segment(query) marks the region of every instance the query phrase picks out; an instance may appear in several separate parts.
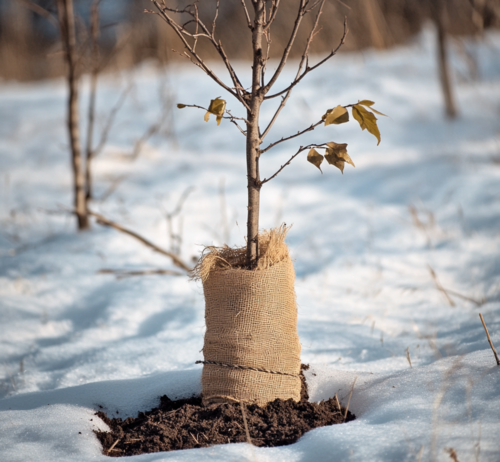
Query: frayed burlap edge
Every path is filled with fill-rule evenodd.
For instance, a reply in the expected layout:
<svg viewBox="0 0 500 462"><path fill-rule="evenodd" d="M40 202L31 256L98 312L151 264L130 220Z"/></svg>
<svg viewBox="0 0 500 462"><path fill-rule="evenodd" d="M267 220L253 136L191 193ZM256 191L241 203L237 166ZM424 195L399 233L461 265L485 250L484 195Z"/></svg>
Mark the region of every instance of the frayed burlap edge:
<svg viewBox="0 0 500 462"><path fill-rule="evenodd" d="M201 258L191 272L190 277L193 280L200 280L205 283L211 273L217 271L222 271L231 269L236 270L246 270L246 246L243 247L233 248L226 245L221 247L211 246L204 247ZM285 243L285 238L291 226L282 225L273 229L265 230L259 234L258 241L258 249L259 251L258 262L254 270L262 270L267 269L289 257L288 247Z"/></svg>

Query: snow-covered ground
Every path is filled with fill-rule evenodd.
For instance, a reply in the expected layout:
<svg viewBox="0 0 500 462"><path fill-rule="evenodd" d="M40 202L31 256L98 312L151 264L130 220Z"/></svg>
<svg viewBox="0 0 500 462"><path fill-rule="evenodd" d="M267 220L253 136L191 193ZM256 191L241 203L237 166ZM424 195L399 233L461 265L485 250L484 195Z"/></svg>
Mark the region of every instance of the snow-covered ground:
<svg viewBox="0 0 500 462"><path fill-rule="evenodd" d="M500 461L500 374L477 313L483 313L493 341L500 350L500 34L488 34L484 42L467 41L466 48L478 63L479 76L473 79L464 54L454 45L452 65L460 117L452 122L444 120L431 30L410 45L389 51L341 55L303 81L269 137L271 141L314 123L329 108L371 98L389 118L380 117L381 145L354 121L346 125L323 127L262 156L262 177L271 175L303 143L332 141L347 142L356 167L346 166L344 173L325 165L323 175L305 160L305 153L262 189L261 227L294 224L287 240L295 260L303 362L313 365L306 375L313 401L338 394L345 404L356 378L350 407L358 419L348 424L316 429L289 447L258 449L245 444L136 456L137 461L244 461L364 461L451 460L448 450L453 447L460 461ZM71 205L71 174L64 124L65 83L61 80L34 84L1 83L0 97L0 461L77 461L106 460L91 429L107 427L93 413L102 405L108 413L124 417L155 406L163 393L175 398L200 392L200 367L193 364L201 357L204 327L202 286L183 277L150 275L118 279L100 269L140 270L172 267L170 261L120 232L94 224L91 232L76 234L73 218L60 210ZM99 90L100 124L131 81L132 87L95 167L97 199L93 209L169 249L171 245L166 217L188 193L180 213L170 220L182 239L182 257L190 261L206 244L244 243L246 186L243 136L229 123L203 122L203 112L193 109L173 110L176 102L205 105L222 92L195 68L178 65L163 73L149 66L101 80ZM153 135L135 161L130 156L134 142L160 118L169 136ZM238 72L248 75L249 63L238 63ZM228 108L242 115L235 101L228 99ZM293 74L293 63L280 85ZM162 100L172 109L164 113Z"/></svg>

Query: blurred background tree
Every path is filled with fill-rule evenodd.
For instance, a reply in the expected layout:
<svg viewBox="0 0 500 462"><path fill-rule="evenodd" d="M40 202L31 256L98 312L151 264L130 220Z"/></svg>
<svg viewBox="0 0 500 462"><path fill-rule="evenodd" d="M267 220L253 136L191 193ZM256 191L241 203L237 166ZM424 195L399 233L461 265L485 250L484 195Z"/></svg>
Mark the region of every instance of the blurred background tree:
<svg viewBox="0 0 500 462"><path fill-rule="evenodd" d="M315 43L314 53L331 49L331 44L341 39L343 17L347 14L350 29L349 38L343 51L350 51L371 48L384 49L406 42L421 30L426 22L436 22L437 15L435 3L439 3L441 23L445 25L447 34L452 36L469 35L481 35L486 28L500 28L500 0L441 0L437 1L393 0L328 0L325 9L322 34ZM43 16L43 10L57 17L57 0L0 0L0 78L24 81L49 78L65 74L63 56L57 28ZM100 45L104 53L112 54L109 70L131 67L145 60L155 60L162 64L178 58L171 49L181 49L177 38L154 17L143 12L152 5L149 0L101 0L100 5L101 26ZM242 44L247 43L244 36L248 32L244 26L245 20L238 2L224 1L221 5L220 19L226 26L220 29L220 38L230 45L227 51L230 59L250 59ZM275 24L277 32L273 38L276 50L281 48L288 34L295 7L295 2L285 2ZM90 21L89 12L89 0L74 0L75 6L77 34L83 39ZM212 2L206 0L199 5L200 9L213 7ZM214 52L208 49L202 51L209 54ZM232 19L224 23L224 17ZM178 1L183 4L190 2Z"/></svg>

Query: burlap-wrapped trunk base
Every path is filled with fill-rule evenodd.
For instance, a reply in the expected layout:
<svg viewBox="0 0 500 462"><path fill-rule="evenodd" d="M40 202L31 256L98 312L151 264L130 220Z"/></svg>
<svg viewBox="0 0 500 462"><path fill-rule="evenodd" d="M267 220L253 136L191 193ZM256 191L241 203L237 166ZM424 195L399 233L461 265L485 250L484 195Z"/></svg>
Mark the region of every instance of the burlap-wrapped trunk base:
<svg viewBox="0 0 500 462"><path fill-rule="evenodd" d="M203 351L205 360L225 365L204 364L202 375L202 394L204 404L241 401L263 405L277 398L300 400L301 382L300 377L300 345L297 330L297 311L294 287L295 273L286 246L282 240L279 245L283 246L280 261L267 268L250 271L239 268L214 268L203 281L206 309L206 331ZM285 231L281 234L284 240ZM254 368L259 371L247 369Z"/></svg>

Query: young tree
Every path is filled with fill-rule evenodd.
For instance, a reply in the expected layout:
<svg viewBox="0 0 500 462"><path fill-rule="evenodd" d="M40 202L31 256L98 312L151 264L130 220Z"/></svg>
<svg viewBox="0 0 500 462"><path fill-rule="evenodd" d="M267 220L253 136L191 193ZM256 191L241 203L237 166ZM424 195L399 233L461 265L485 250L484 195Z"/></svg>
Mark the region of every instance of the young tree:
<svg viewBox="0 0 500 462"><path fill-rule="evenodd" d="M328 142L300 146L296 153L270 177L261 179L259 169L261 155L283 142L288 141L314 129L321 124L340 124L349 121L348 107L352 108L352 115L359 123L362 129L366 129L381 141L374 113L373 102L367 100L345 106L338 106L327 111L320 120L298 132L262 146L295 87L310 73L332 58L344 43L348 32L346 19L344 23L344 30L338 46L313 65L309 63L311 45L319 29L319 22L326 0L299 0L297 12L290 35L276 69L269 78L266 77L267 65L270 58L271 38L271 29L279 10L281 0L241 0L241 7L250 33L253 58L250 89L244 88L220 41L216 36L220 1L216 0L214 16L209 22L201 17L198 2L179 8L169 6L165 0L152 0L158 11L146 11L160 16L177 35L186 49L182 54L189 59L227 92L237 99L246 110L246 118L234 117L226 107L225 99L217 98L212 100L208 109L197 105L179 104L178 108L193 107L207 110L206 121L210 113L216 115L218 125L223 118L235 124L246 139L246 153L248 204L247 227L247 251L246 260L248 269L254 268L259 256L258 242L260 199L261 187L274 178L302 152L309 151L308 160L319 168L323 159L342 170L345 162L354 165L346 150L347 145ZM310 14L315 14L311 29L307 37L294 79L288 86L273 93L271 91L285 68L304 18ZM224 64L231 80L231 84L227 83L214 72L197 50L199 40L206 40L213 46ZM261 130L260 112L262 104L277 98L282 98L270 122ZM318 153L315 148L325 149L325 156Z"/></svg>
<svg viewBox="0 0 500 462"><path fill-rule="evenodd" d="M77 219L78 226L78 230L87 230L90 226L87 208L85 177L85 173L80 140L79 117L79 105L78 101L79 95L78 53L76 47L75 19L73 5L73 0L57 0L59 24L64 51L65 60L67 64L67 78L69 90L67 113L67 120L72 158L72 162L74 185L74 208Z"/></svg>

